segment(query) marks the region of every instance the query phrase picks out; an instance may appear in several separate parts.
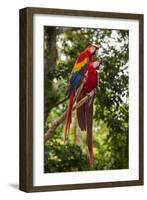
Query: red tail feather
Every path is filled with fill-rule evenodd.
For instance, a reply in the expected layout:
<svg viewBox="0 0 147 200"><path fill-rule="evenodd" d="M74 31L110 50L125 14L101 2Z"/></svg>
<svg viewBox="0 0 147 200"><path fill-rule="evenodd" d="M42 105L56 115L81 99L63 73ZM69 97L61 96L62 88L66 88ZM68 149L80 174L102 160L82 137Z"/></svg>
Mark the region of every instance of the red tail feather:
<svg viewBox="0 0 147 200"><path fill-rule="evenodd" d="M70 98L68 108L66 120L65 130L64 135L64 142L66 142L69 132L71 121L72 115L72 111L74 100L75 92L73 92L70 96Z"/></svg>
<svg viewBox="0 0 147 200"><path fill-rule="evenodd" d="M89 163L90 163L90 166L93 166L93 163L94 163L94 155L93 155L93 141L92 141L92 133L90 134L89 132L87 136L88 151L89 151ZM90 135L89 134L90 134Z"/></svg>

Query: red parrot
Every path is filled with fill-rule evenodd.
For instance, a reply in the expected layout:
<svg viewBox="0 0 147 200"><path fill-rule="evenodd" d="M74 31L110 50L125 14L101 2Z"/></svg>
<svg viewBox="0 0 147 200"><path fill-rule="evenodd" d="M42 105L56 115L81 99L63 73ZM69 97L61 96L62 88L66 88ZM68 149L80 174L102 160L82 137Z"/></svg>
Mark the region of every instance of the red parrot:
<svg viewBox="0 0 147 200"><path fill-rule="evenodd" d="M87 133L87 143L89 155L89 162L92 167L93 163L93 160L94 162L93 155L93 141L92 132L93 114L93 106L94 96L92 96L89 100L85 102L82 106L77 109L77 116L78 122L80 129L86 131ZM92 62L88 64L87 70L87 74L86 81L80 94L78 101L79 101L84 98L84 96L88 93L89 93L94 89L95 89L99 80L99 74L97 71L98 68L101 63L101 60L100 62L96 61L97 62Z"/></svg>
<svg viewBox="0 0 147 200"><path fill-rule="evenodd" d="M98 46L94 45L90 45L80 54L75 63L70 77L68 92L69 96L70 97L69 102L66 119L66 122L64 136L64 143L67 139L70 127L72 115L72 110L74 101L75 93L78 88L79 87L82 80L89 64L89 63L93 61L93 57L97 50L98 50Z"/></svg>

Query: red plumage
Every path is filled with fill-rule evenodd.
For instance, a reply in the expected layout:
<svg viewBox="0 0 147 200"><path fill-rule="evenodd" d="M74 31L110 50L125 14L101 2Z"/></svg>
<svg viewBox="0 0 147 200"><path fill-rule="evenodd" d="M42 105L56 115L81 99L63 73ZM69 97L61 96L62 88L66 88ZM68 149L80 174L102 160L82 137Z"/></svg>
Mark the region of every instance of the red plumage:
<svg viewBox="0 0 147 200"><path fill-rule="evenodd" d="M84 50L86 51L83 51L77 59L76 62L78 63L82 61L86 58L89 58L89 62L92 62L93 60L93 55L90 53L89 48L89 47Z"/></svg>
<svg viewBox="0 0 147 200"><path fill-rule="evenodd" d="M98 80L97 81L98 75L97 77L98 74L95 68L92 63L89 63L87 70L88 74L87 72L87 76L86 81L84 87L84 92L87 93L91 92L94 88L96 88Z"/></svg>
<svg viewBox="0 0 147 200"><path fill-rule="evenodd" d="M64 135L64 142L65 142L68 136L69 131L70 127L71 120L72 114L73 105L74 101L75 92L73 91L70 96L70 98L68 108L66 120L65 130Z"/></svg>
<svg viewBox="0 0 147 200"><path fill-rule="evenodd" d="M78 88L81 81L87 68L89 63L93 61L93 54L90 50L90 46L91 47L94 45L90 45L81 53L77 59L73 68L73 70L69 81L70 83L68 90L68 91L70 98L68 108L66 120L66 122L64 134L64 142L65 142L68 136L72 115L72 111L74 100L75 93L77 89ZM86 63L82 63L85 59L86 59ZM82 65L78 65L81 63L83 64ZM95 50L96 51L97 47Z"/></svg>
<svg viewBox="0 0 147 200"><path fill-rule="evenodd" d="M82 129L80 130L85 130L87 133L87 143L89 154L89 162L92 167L94 161L93 150L93 138L92 133L93 115L93 107L94 95L92 98L85 103L80 107L77 110L77 116L79 127ZM81 100L86 94L87 93L91 92L94 88L96 88L98 80L98 74L94 66L93 67L93 63L89 63L87 70L87 76L86 81L83 88L83 91L82 91L78 100Z"/></svg>

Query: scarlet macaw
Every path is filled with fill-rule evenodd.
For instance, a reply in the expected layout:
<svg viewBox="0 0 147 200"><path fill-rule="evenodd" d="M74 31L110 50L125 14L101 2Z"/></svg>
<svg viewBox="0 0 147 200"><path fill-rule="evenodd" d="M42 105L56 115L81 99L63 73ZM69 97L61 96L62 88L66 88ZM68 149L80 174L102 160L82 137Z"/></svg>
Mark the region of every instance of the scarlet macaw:
<svg viewBox="0 0 147 200"><path fill-rule="evenodd" d="M93 115L93 106L94 96L93 96L81 106L77 109L77 116L78 122L80 129L86 131L87 133L87 143L89 154L89 162L92 167L93 163L93 140L92 133ZM103 61L98 62L98 61L90 63L89 62L87 69L87 74L86 81L80 94L78 101L82 99L86 94L91 92L92 90L96 88L97 84L99 81L99 74L97 71L97 70L102 62Z"/></svg>
<svg viewBox="0 0 147 200"><path fill-rule="evenodd" d="M67 139L67 137L69 132L71 120L73 104L74 102L75 93L81 82L83 78L89 64L90 63L93 61L93 57L97 50L99 49L97 45L90 45L80 54L76 61L72 70L72 72L70 78L68 92L70 98L69 101L68 109L66 118L66 122L64 136L64 143Z"/></svg>

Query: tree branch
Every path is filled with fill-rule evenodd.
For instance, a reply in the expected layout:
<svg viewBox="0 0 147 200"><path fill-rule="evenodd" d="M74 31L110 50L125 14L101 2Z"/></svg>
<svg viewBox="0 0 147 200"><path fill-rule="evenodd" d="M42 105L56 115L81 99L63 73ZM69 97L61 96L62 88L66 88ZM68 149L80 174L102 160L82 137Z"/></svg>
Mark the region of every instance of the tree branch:
<svg viewBox="0 0 147 200"><path fill-rule="evenodd" d="M58 126L65 120L67 113L67 111L65 111L59 118L51 123L51 126L47 131L44 136L44 143L46 143L53 135ZM81 106L87 101L94 95L96 90L95 89L93 90L89 93L82 99L77 103L73 106L73 111L74 111Z"/></svg>

